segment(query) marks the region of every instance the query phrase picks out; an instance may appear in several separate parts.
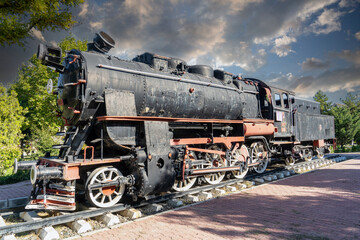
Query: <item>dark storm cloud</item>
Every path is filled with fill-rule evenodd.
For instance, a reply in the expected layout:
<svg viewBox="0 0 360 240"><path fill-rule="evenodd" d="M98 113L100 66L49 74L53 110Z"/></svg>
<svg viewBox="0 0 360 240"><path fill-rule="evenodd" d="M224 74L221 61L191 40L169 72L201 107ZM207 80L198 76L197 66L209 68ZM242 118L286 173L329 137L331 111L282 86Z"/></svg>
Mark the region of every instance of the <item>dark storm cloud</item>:
<svg viewBox="0 0 360 240"><path fill-rule="evenodd" d="M304 96L312 96L318 89L329 92L334 92L338 91L343 90L350 92L354 91L360 87L360 50L354 51L344 50L340 52L332 52L328 55L333 58L333 60L339 59L343 59L352 64L352 65L348 67L331 70L326 71L318 76L308 76L300 78L293 82L291 86L293 88L300 94ZM309 66L312 61L312 67L315 65L321 65L325 62L323 62L318 58L315 62L313 57L312 60L306 59Z"/></svg>
<svg viewBox="0 0 360 240"><path fill-rule="evenodd" d="M330 65L331 64L327 61L323 61L320 59L316 58L312 57L314 58L307 58L301 65L302 69L305 70L315 70L328 68Z"/></svg>
<svg viewBox="0 0 360 240"><path fill-rule="evenodd" d="M17 71L23 61L25 61L31 57L34 53L32 49L36 45L31 44L31 48L27 50L21 47L16 46L6 47L1 47L0 50L1 54L0 61L0 83L5 86L7 87L9 84L14 83L17 77Z"/></svg>
<svg viewBox="0 0 360 240"><path fill-rule="evenodd" d="M353 91L360 86L360 67L353 64L352 66L345 68L326 71L318 76L308 76L300 78L294 81L290 86L295 92L301 96L309 97L314 95L319 89L323 91L330 92L335 92L341 90L345 90L349 92Z"/></svg>
<svg viewBox="0 0 360 240"><path fill-rule="evenodd" d="M275 1L253 0L241 1L235 0L221 1L215 0L201 1L179 0L145 0L101 1L89 0L72 11L76 17L78 24L70 31L79 39L92 39L94 33L103 30L109 33L116 41L116 47L111 54L130 58L145 51L155 52L162 55L180 57L192 64L210 64L216 67L229 66L239 66L246 72L254 72L266 64L268 55L273 53L280 57L285 57L295 52L291 46L297 42L297 38L303 34L325 34L339 29L339 19L342 13L334 10L329 12L329 8L334 8L340 0L331 0ZM36 51L36 43L40 41L34 40L31 47L24 53L13 47L1 50L1 53L11 54L10 58L1 57L2 63L7 62L0 68L0 79L12 79L6 70L20 60L25 61ZM35 31L34 36L49 43L59 42L69 32L53 33L45 32L41 33ZM347 1L342 1L343 6L350 6ZM316 24L310 28L311 24Z"/></svg>
<svg viewBox="0 0 360 240"><path fill-rule="evenodd" d="M198 1L176 0L169 1L161 0L157 1L147 0L118 1L110 1L100 5L92 1L86 2L79 10L79 16L83 23L88 25L94 31L104 29L115 38L117 45L117 54L127 54L131 55L138 54L144 51L151 51L170 56L177 56L188 60L214 59L213 64L219 66L226 66L237 65L248 71L254 71L266 63L267 53L266 48L272 48L272 52L280 56L285 56L292 52L291 43L297 42L295 37L299 36L312 15L322 10L338 0L300 1L264 1L260 0L238 1Z"/></svg>

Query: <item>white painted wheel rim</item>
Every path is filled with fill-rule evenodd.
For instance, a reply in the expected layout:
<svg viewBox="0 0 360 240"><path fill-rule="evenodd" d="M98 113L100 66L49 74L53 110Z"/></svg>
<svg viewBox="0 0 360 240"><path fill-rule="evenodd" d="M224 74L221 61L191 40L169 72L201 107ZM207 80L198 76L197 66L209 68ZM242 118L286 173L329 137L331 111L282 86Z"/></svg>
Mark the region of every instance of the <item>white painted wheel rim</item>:
<svg viewBox="0 0 360 240"><path fill-rule="evenodd" d="M227 172L215 172L217 173L213 173L205 175L204 174L204 178L206 182L212 185L220 183L224 178L226 173ZM212 161L209 161L209 163L207 167L210 168L214 167L214 166L214 163L218 164L215 167L226 167L227 165L226 161L223 157L216 154L212 154L208 156L212 158ZM211 150L216 150L221 151L221 150L218 146L214 145L208 148Z"/></svg>
<svg viewBox="0 0 360 240"><path fill-rule="evenodd" d="M246 161L249 155L249 153L247 147L244 145L242 145L242 147L236 150L233 155L231 159L231 163L230 166L237 166L241 167L241 170L237 171L233 171L231 172L234 177L238 179L241 179L245 177L249 169L250 168L246 167ZM246 154L242 154L241 151L244 151L245 153Z"/></svg>
<svg viewBox="0 0 360 240"><path fill-rule="evenodd" d="M121 186L115 187L113 193L109 194L107 191L108 188L101 188L89 190L88 196L93 205L103 208L104 207L109 207L114 205L119 202L125 190L125 186L123 183ZM101 183L105 183L111 181L116 181L119 177L123 176L121 172L117 169L112 167L110 168L106 167L97 170L88 183L88 184Z"/></svg>

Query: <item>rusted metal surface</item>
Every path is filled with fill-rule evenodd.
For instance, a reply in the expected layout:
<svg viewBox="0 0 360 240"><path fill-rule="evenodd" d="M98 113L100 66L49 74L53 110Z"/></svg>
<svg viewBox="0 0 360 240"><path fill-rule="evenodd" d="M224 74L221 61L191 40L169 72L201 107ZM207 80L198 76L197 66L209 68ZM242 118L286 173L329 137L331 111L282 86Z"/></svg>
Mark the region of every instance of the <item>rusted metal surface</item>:
<svg viewBox="0 0 360 240"><path fill-rule="evenodd" d="M191 138L175 139L171 139L170 141L170 145L176 146L177 145L186 145L203 144L216 143L220 143L224 144L229 150L231 147L233 142L242 142L244 141L244 137L239 136L237 137L214 137L213 139L209 138Z"/></svg>
<svg viewBox="0 0 360 240"><path fill-rule="evenodd" d="M86 146L84 149L84 158L83 162L86 162L87 161L86 154L87 156L87 151L85 150L90 149L91 149L91 156L90 161L93 161L94 159L94 146Z"/></svg>
<svg viewBox="0 0 360 240"><path fill-rule="evenodd" d="M188 147L187 149L191 151L203 152L208 153L221 155L225 155L226 153L222 151L211 150L207 149L197 148Z"/></svg>
<svg viewBox="0 0 360 240"><path fill-rule="evenodd" d="M65 164L63 170L63 176L64 180L68 181L73 180L80 179L79 170L79 166L69 166L69 164Z"/></svg>
<svg viewBox="0 0 360 240"><path fill-rule="evenodd" d="M244 128L244 135L247 136L267 135L271 135L274 134L274 125L271 123L264 123L266 124L260 123L245 123L243 124Z"/></svg>
<svg viewBox="0 0 360 240"><path fill-rule="evenodd" d="M121 161L121 157L119 158L109 158L101 160L101 159L94 158L93 161L87 161L83 162L83 160L75 162L68 163L65 161L60 159L44 158L39 158L40 162L41 160L40 164L43 165L47 164L50 166L69 166L67 167L76 166L83 166L92 165L105 164L119 162Z"/></svg>
<svg viewBox="0 0 360 240"><path fill-rule="evenodd" d="M324 147L325 145L324 139L319 139L321 140L316 140L313 142L313 146L316 147Z"/></svg>
<svg viewBox="0 0 360 240"><path fill-rule="evenodd" d="M35 204L52 205L61 205L76 206L76 203L71 203L59 201L46 199L46 201L43 199L35 199L37 200L32 200L31 199L30 204Z"/></svg>

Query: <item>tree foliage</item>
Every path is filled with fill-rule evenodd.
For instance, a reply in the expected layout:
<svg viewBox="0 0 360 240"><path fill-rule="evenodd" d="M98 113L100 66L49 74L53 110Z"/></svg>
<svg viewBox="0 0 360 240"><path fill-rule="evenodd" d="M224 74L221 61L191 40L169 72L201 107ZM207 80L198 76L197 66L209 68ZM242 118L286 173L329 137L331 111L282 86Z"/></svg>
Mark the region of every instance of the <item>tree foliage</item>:
<svg viewBox="0 0 360 240"><path fill-rule="evenodd" d="M328 98L325 93L320 90L315 94L316 95L312 98L316 101L320 103L320 110L321 114L330 114L331 109L332 107L332 103L328 101Z"/></svg>
<svg viewBox="0 0 360 240"><path fill-rule="evenodd" d="M47 94L46 85L49 79L53 79L55 83L58 76L54 71L45 66L33 55L27 65L23 64L19 70L18 75L18 81L10 87L17 93L21 107L27 109L26 120L22 129L25 134L29 135L35 129L43 127L52 129L61 125L61 121L56 116L56 96L52 94Z"/></svg>
<svg viewBox="0 0 360 240"><path fill-rule="evenodd" d="M351 143L358 131L359 131L360 123L359 119L353 115L348 107L343 105L337 105L332 108L331 113L334 117L335 125L335 134L337 139L337 143L341 146Z"/></svg>
<svg viewBox="0 0 360 240"><path fill-rule="evenodd" d="M341 100L350 111L352 115L355 125L355 130L357 130L355 134L354 139L357 144L360 144L360 94L355 95L351 93L347 93L346 98Z"/></svg>
<svg viewBox="0 0 360 240"><path fill-rule="evenodd" d="M58 75L54 70L42 65L35 55L30 58L27 64L23 64L19 70L18 75L18 81L10 87L8 91L4 87L0 86L0 176L12 165L15 158L19 158L21 154L20 142L23 137L27 147L27 151L35 150L36 154L32 154L31 158L35 158L49 151L53 154L58 150L52 149L52 145L59 143L59 139L55 135L59 128L63 126L63 121L56 116L56 96L52 94L47 93L46 88L47 81L51 78L56 86ZM71 35L60 42L59 45L64 52L73 49L86 50L87 41L76 40Z"/></svg>
<svg viewBox="0 0 360 240"><path fill-rule="evenodd" d="M73 19L71 12L71 8L83 3L83 0L5 0L0 1L0 45L5 45L18 44L22 46L26 43L26 38L31 36L31 31L34 29L39 31L50 30L52 31L64 29L69 29L75 22Z"/></svg>
<svg viewBox="0 0 360 240"><path fill-rule="evenodd" d="M355 95L350 92L347 94L345 99L341 99L341 100L349 109L352 114L358 114L360 111L360 95Z"/></svg>
<svg viewBox="0 0 360 240"><path fill-rule="evenodd" d="M314 100L320 103L321 113L324 114L333 115L335 123L335 135L337 139L337 143L342 146L353 143L354 140L360 144L360 96L349 93L347 94L345 99L341 99L343 104L339 104L335 105L328 101L327 95L320 90L314 95Z"/></svg>
<svg viewBox="0 0 360 240"><path fill-rule="evenodd" d="M21 127L24 121L24 114L25 112L18 102L17 95L15 91L11 91L7 92L6 88L0 85L0 176L4 174L4 172L8 167L12 166L15 158L19 158L21 153L20 144L20 140L22 137L21 131Z"/></svg>
<svg viewBox="0 0 360 240"><path fill-rule="evenodd" d="M55 115L57 115L56 95L47 93L46 86L49 79L53 80L55 87L56 85L59 74L53 70L41 64L34 54L27 64L23 64L19 70L18 75L18 81L10 87L11 89L16 92L20 105L27 110L26 119L22 127L22 132L24 133L27 144L28 152L36 150L37 154L33 155L33 158L43 154L49 150L54 155L57 150L51 149L52 145L59 143L59 139L54 137L56 132L63 127L63 121ZM73 49L86 50L87 41L76 40L73 36L68 36L59 43L59 45L62 49L63 52Z"/></svg>
<svg viewBox="0 0 360 240"><path fill-rule="evenodd" d="M67 36L59 43L59 47L61 48L63 53L67 51L69 51L73 49L77 49L81 51L86 51L87 49L87 41L85 40L77 40L72 36Z"/></svg>

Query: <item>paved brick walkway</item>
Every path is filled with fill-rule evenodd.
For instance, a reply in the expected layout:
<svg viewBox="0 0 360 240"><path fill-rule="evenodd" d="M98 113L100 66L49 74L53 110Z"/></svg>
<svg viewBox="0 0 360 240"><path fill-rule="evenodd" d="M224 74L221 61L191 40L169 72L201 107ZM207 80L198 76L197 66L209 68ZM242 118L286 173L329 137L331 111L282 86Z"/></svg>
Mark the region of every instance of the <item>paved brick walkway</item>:
<svg viewBox="0 0 360 240"><path fill-rule="evenodd" d="M0 185L0 200L5 200L9 199L23 197L29 197L32 189L32 185L30 181L25 181L14 184L4 185Z"/></svg>
<svg viewBox="0 0 360 240"><path fill-rule="evenodd" d="M288 239L360 239L360 158L343 162L321 170L261 186L240 193L199 204L126 224L120 227L88 236L83 239L147 239L151 240L160 239Z"/></svg>

